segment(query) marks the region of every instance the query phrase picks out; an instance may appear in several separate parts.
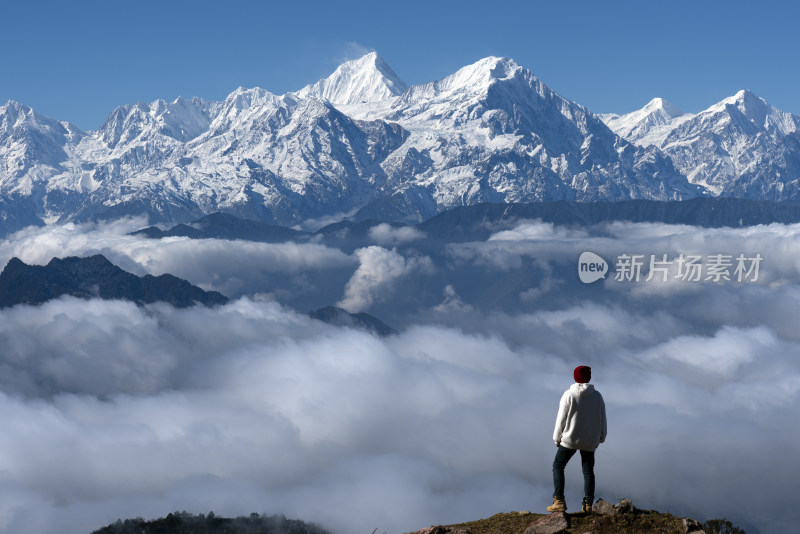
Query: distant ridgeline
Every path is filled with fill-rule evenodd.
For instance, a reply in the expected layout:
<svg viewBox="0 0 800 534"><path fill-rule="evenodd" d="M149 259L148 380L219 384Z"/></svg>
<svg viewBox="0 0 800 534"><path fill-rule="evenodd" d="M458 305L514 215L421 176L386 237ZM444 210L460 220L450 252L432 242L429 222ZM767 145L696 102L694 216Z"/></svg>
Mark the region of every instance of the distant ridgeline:
<svg viewBox="0 0 800 534"><path fill-rule="evenodd" d="M317 525L297 520L286 519L282 516L266 516L253 513L248 517L226 518L218 517L212 512L207 515L195 515L184 512L174 512L164 518L148 521L139 518L122 520L97 530L91 534L182 534L186 533L209 534L331 534Z"/></svg>
<svg viewBox="0 0 800 534"><path fill-rule="evenodd" d="M776 202L730 198L696 198L683 201L632 200L615 202L587 203L560 201L549 202L500 204L486 203L449 210L418 224L408 225L397 222L388 223L394 227L413 226L432 238L454 241L485 239L495 232L512 226L516 221L537 219L557 225L585 227L614 221L647 222L710 227L742 227L775 223L789 224L800 223L800 202ZM133 233L153 238L181 236L196 239L210 238L235 239L263 242L305 241L317 236L334 240L344 231L352 238L365 237L371 227L381 222L379 214L373 219L345 221L328 225L313 233L286 228L263 222L241 219L229 214L215 212L188 224L180 224L165 230L152 226Z"/></svg>
<svg viewBox="0 0 800 534"><path fill-rule="evenodd" d="M0 275L0 308L13 306L17 304L39 304L66 295L87 299L95 298L128 300L140 305L163 301L180 308L201 304L212 306L227 303L227 297L215 291L206 291L170 274L157 276L147 275L140 277L125 271L98 254L87 258L69 257L63 259L53 258L46 266L28 265L15 257L10 260Z"/></svg>
<svg viewBox="0 0 800 534"><path fill-rule="evenodd" d="M341 308L333 306L329 306L309 312L310 317L327 323L336 326L348 327L366 331L381 336L388 336L397 333L397 331L372 315L365 313L351 313Z"/></svg>
<svg viewBox="0 0 800 534"><path fill-rule="evenodd" d="M203 217L189 224L178 224L167 230L162 230L155 226L151 226L133 233L133 235L142 235L152 238L174 237L179 236L197 239L211 238L230 239L238 239L262 242L282 242L309 238L311 234L263 222L239 218L229 214L221 213L214 213Z"/></svg>
<svg viewBox="0 0 800 534"><path fill-rule="evenodd" d="M597 203L581 203L561 201L526 204L481 204L447 211L419 224L419 229L432 236L458 235L453 232L457 229L474 237L486 238L505 223L521 219L537 219L557 225L572 226L588 226L617 221L640 223L648 222L718 228L723 227L743 227L775 223L791 224L800 222L800 202L791 201L779 202L731 198L708 198L704 197L680 201L631 200ZM495 223L493 227L485 223Z"/></svg>

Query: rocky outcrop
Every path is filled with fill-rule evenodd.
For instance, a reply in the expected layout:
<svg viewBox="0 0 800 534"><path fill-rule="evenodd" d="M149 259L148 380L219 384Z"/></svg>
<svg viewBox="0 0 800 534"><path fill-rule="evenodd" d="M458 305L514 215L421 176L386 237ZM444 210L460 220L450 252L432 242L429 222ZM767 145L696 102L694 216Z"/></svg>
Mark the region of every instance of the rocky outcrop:
<svg viewBox="0 0 800 534"><path fill-rule="evenodd" d="M569 516L563 512L556 512L536 520L525 530L524 534L559 534L566 533L570 525Z"/></svg>
<svg viewBox="0 0 800 534"><path fill-rule="evenodd" d="M602 499L598 499L593 506L593 513L603 515L633 514L635 514L637 510L629 499L623 499L615 505L611 505L610 503Z"/></svg>
<svg viewBox="0 0 800 534"><path fill-rule="evenodd" d="M418 531L413 534L705 534L704 525L693 519L674 516L672 514L636 508L629 499L623 499L614 504L599 498L594 504L592 513L579 513L558 512L547 514L538 514L527 512L514 512L497 514L489 518L462 524L433 526ZM728 532L744 534L741 529L730 526ZM706 525L720 523L725 520L709 520ZM719 532L712 528L709 532Z"/></svg>

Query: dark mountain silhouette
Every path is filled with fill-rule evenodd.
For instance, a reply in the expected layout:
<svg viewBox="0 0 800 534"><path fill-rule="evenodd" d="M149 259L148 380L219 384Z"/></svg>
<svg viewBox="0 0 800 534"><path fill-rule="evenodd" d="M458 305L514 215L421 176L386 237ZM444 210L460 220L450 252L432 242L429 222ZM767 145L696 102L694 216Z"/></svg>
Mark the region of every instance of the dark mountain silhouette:
<svg viewBox="0 0 800 534"><path fill-rule="evenodd" d="M248 240L249 241L274 243L308 238L310 234L292 229L263 222L246 219L241 219L227 213L212 213L189 224L179 224L167 230L162 230L155 226L151 226L135 232L132 235L141 234L151 238L158 238L178 236L183 236L195 239L211 238Z"/></svg>
<svg viewBox="0 0 800 534"><path fill-rule="evenodd" d="M134 519L119 520L115 523L94 531L92 534L248 534L331 534L317 525L297 520L286 519L282 516L266 516L253 513L248 517L226 518L214 516L213 511L207 515L195 515L184 512L174 512L163 518L147 521L140 518Z"/></svg>
<svg viewBox="0 0 800 534"><path fill-rule="evenodd" d="M709 227L743 227L774 223L790 224L800 222L800 202L776 202L731 198L712 198L700 197L682 201L635 200L599 203L587 203L560 201L519 204L499 204L487 203L456 208L442 213L414 226L431 238L452 241L481 240L521 219L538 219L561 226L589 226L613 221L654 222ZM313 234L251 220L239 219L231 215L218 213L201 218L189 224L179 224L166 231L152 226L133 233L153 238L184 236L197 239L211 237L266 242L283 242L293 240L306 240L316 235L325 241L352 248L362 245L371 228L381 222L377 220L345 220L323 227ZM392 222L391 227L403 227L402 223Z"/></svg>
<svg viewBox="0 0 800 534"><path fill-rule="evenodd" d="M337 326L342 326L366 330L384 337L396 333L394 329L370 314L364 313L359 313L353 314L341 308L333 306L328 306L308 313L310 317Z"/></svg>
<svg viewBox="0 0 800 534"><path fill-rule="evenodd" d="M94 298L129 300L141 305L161 301L183 308L198 304L210 306L223 304L228 301L227 297L215 291L205 291L184 280L169 274L157 276L148 275L140 277L125 271L98 254L87 258L69 257L63 259L53 258L46 266L28 265L15 257L10 260L0 275L0 307L9 307L18 304L38 304L66 295L87 299Z"/></svg>
<svg viewBox="0 0 800 534"><path fill-rule="evenodd" d="M665 201L635 200L600 203L581 203L560 201L525 204L482 204L457 208L437 215L416 226L430 237L455 241L487 238L493 233L520 219L538 219L558 225L571 226L589 226L612 221L653 222L709 227L743 227L774 223L790 224L800 222L800 202L776 202L730 198L709 198L701 197L682 201Z"/></svg>

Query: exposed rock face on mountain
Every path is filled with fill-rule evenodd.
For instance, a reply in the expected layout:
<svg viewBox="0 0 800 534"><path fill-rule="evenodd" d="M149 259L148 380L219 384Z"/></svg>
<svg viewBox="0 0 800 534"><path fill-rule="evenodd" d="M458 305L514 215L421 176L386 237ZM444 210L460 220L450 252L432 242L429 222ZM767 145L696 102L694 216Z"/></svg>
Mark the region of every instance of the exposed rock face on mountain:
<svg viewBox="0 0 800 534"><path fill-rule="evenodd" d="M212 305L225 304L228 299L218 292L202 290L186 281L168 274L157 276L148 275L140 277L127 272L114 265L100 254L86 258L68 257L63 259L53 258L46 266L28 265L17 258L12 258L0 274L0 307L9 307L18 304L38 304L66 295L87 299L94 298L129 300L141 305L161 301L183 308L197 304Z"/></svg>
<svg viewBox="0 0 800 534"><path fill-rule="evenodd" d="M360 218L421 220L449 208L483 202L527 202L545 200L677 199L694 197L703 192L676 170L670 159L654 147L640 147L617 136L590 111L557 95L527 70L508 58L486 58L436 82L408 87L376 53L341 65L331 76L291 94L276 95L259 88L234 90L223 102L207 102L197 98L120 106L97 131L83 132L72 125L45 117L14 101L0 107L0 197L9 205L23 203L35 221L50 222L146 213L155 222L185 222L217 211L288 226L320 218L358 213Z"/></svg>
<svg viewBox="0 0 800 534"><path fill-rule="evenodd" d="M768 200L800 199L800 117L779 110L751 92L743 90L695 115L680 113L662 99L655 99L641 110L622 116L607 115L601 116L616 133L641 146L656 146L669 156L680 171L693 183L703 187L715 195Z"/></svg>

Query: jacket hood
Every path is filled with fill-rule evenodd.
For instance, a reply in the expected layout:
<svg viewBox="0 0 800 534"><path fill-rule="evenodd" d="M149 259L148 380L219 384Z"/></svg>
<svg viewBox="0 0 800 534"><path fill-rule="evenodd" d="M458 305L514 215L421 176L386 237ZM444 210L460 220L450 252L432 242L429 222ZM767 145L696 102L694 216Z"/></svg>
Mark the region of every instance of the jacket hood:
<svg viewBox="0 0 800 534"><path fill-rule="evenodd" d="M579 396L582 396L594 392L594 385L586 383L575 383L570 386L570 388L573 392Z"/></svg>

